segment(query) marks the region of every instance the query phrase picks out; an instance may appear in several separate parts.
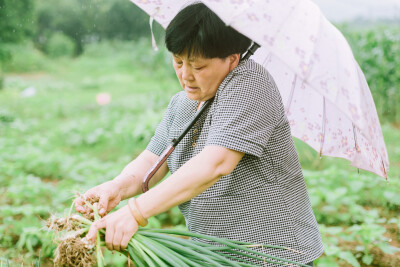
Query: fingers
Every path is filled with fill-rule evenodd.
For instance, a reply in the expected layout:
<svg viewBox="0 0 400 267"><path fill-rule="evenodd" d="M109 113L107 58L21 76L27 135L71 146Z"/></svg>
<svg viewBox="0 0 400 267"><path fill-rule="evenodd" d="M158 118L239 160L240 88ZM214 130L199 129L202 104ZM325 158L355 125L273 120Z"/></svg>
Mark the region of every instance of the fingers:
<svg viewBox="0 0 400 267"><path fill-rule="evenodd" d="M85 203L85 199L92 204L98 203L98 211L100 216L103 217L116 206L118 205L121 200L121 197L119 193L119 187L112 182L113 181L109 181L102 184L92 188L86 192L83 196L76 198L75 202L76 210L81 213L89 215L92 211Z"/></svg>
<svg viewBox="0 0 400 267"><path fill-rule="evenodd" d="M109 200L109 196L108 194L104 194L100 197L99 204L99 215L102 216L106 215L106 213L108 205Z"/></svg>
<svg viewBox="0 0 400 267"><path fill-rule="evenodd" d="M121 241L121 251L124 251L127 247L130 240L132 236L133 235L127 234L129 233L124 233L124 234Z"/></svg>
<svg viewBox="0 0 400 267"><path fill-rule="evenodd" d="M111 223L108 228L107 226L105 237L105 239L106 245L109 250L113 250L113 240L115 229Z"/></svg>
<svg viewBox="0 0 400 267"><path fill-rule="evenodd" d="M75 208L77 212L83 213L85 212L85 208L82 206L85 204L83 199L79 197L75 199Z"/></svg>
<svg viewBox="0 0 400 267"><path fill-rule="evenodd" d="M114 232L113 242L112 246L113 244L113 249L119 251L120 251L121 243L123 235L123 232L119 231L115 231L117 232Z"/></svg>
<svg viewBox="0 0 400 267"><path fill-rule="evenodd" d="M123 228L121 227L117 227L113 228L109 227L106 231L106 235L105 239L107 248L110 250L122 251L126 249L130 240L132 236L133 235L129 232L125 232L120 230L115 230L118 228Z"/></svg>
<svg viewBox="0 0 400 267"><path fill-rule="evenodd" d="M110 250L124 251L127 247L130 240L133 235L138 229L138 225L136 221L132 219L130 211L128 206L125 206L117 211L108 215L92 224L87 235L87 239L92 242L95 242L96 238L96 234L99 229L106 228L105 238L106 246Z"/></svg>
<svg viewBox="0 0 400 267"><path fill-rule="evenodd" d="M76 198L75 201L75 207L76 211L81 213L84 214L88 214L92 211L91 210L90 208L86 206L86 202L85 201L91 198L96 196L96 193L91 191L93 191L93 188L92 188L83 195Z"/></svg>
<svg viewBox="0 0 400 267"><path fill-rule="evenodd" d="M106 227L106 222L105 218L103 218L93 223L90 228L87 235L86 236L87 239L93 243L95 242L96 238L96 234L99 229L107 228ZM108 232L107 230L106 235Z"/></svg>

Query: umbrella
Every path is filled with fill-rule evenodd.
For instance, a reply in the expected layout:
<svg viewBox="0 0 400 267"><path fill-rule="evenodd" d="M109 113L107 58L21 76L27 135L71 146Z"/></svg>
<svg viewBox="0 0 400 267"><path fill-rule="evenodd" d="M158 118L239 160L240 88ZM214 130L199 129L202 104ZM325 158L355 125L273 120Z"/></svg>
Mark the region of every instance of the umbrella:
<svg viewBox="0 0 400 267"><path fill-rule="evenodd" d="M252 58L267 69L273 77L279 89L291 127L292 135L307 143L322 155L344 158L350 161L353 166L375 173L386 178L389 162L381 128L372 96L362 71L357 63L347 42L343 36L323 15L318 7L311 0L202 0L212 10L227 24L262 46ZM131 0L165 28L175 15L185 6L193 2L185 0Z"/></svg>

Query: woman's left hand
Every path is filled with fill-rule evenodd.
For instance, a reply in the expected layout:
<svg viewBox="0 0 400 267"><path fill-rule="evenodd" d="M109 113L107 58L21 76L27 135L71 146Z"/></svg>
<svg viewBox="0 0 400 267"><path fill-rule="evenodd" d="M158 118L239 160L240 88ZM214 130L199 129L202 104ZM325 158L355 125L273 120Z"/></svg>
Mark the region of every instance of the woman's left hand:
<svg viewBox="0 0 400 267"><path fill-rule="evenodd" d="M99 220L98 220L92 224L86 237L90 241L95 243L97 231L104 228L106 229L106 233L105 237L106 245L109 250L113 250L122 251L126 249L131 237L135 234L138 229L138 224L134 218L131 213L128 204L115 212L111 213Z"/></svg>

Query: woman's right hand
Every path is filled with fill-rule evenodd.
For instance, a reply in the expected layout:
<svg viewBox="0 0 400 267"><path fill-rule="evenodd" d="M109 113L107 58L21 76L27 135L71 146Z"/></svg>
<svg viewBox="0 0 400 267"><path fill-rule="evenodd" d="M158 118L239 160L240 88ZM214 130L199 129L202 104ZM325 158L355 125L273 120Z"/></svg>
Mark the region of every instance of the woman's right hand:
<svg viewBox="0 0 400 267"><path fill-rule="evenodd" d="M91 216L93 212L91 208L86 205L84 199L88 200L93 199L98 199L98 203L99 215L102 217L106 215L119 204L122 199L122 193L118 183L113 180L109 181L94 187L90 189L82 196L75 199L75 207L77 212Z"/></svg>

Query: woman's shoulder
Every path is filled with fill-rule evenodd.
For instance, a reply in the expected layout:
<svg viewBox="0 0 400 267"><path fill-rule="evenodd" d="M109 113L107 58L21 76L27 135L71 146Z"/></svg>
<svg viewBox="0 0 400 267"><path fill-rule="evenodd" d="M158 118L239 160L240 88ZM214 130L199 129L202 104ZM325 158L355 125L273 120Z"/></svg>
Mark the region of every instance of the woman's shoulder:
<svg viewBox="0 0 400 267"><path fill-rule="evenodd" d="M231 73L223 87L220 93L226 94L230 94L237 90L242 95L250 95L269 92L274 94L278 91L275 83L272 77L268 71L264 67L253 60L249 59L241 62L239 64Z"/></svg>
<svg viewBox="0 0 400 267"><path fill-rule="evenodd" d="M176 107L182 105L197 105L196 101L190 100L187 96L185 92L185 91L182 90L177 93L171 98L169 106L172 107Z"/></svg>
<svg viewBox="0 0 400 267"><path fill-rule="evenodd" d="M170 105L175 105L181 101L184 100L185 92L183 91L179 91L179 92L172 96L171 100L170 101Z"/></svg>
<svg viewBox="0 0 400 267"><path fill-rule="evenodd" d="M273 79L268 70L258 63L251 59L249 59L242 62L241 63L236 70L235 69L237 75L238 73L239 78L244 79L242 80L250 79L254 81L269 82L273 81Z"/></svg>
<svg viewBox="0 0 400 267"><path fill-rule="evenodd" d="M167 109L169 112L170 116L174 116L178 113L184 113L189 112L189 113L196 108L198 104L197 101L190 100L187 96L185 92L185 91L182 90L174 95L171 99Z"/></svg>

